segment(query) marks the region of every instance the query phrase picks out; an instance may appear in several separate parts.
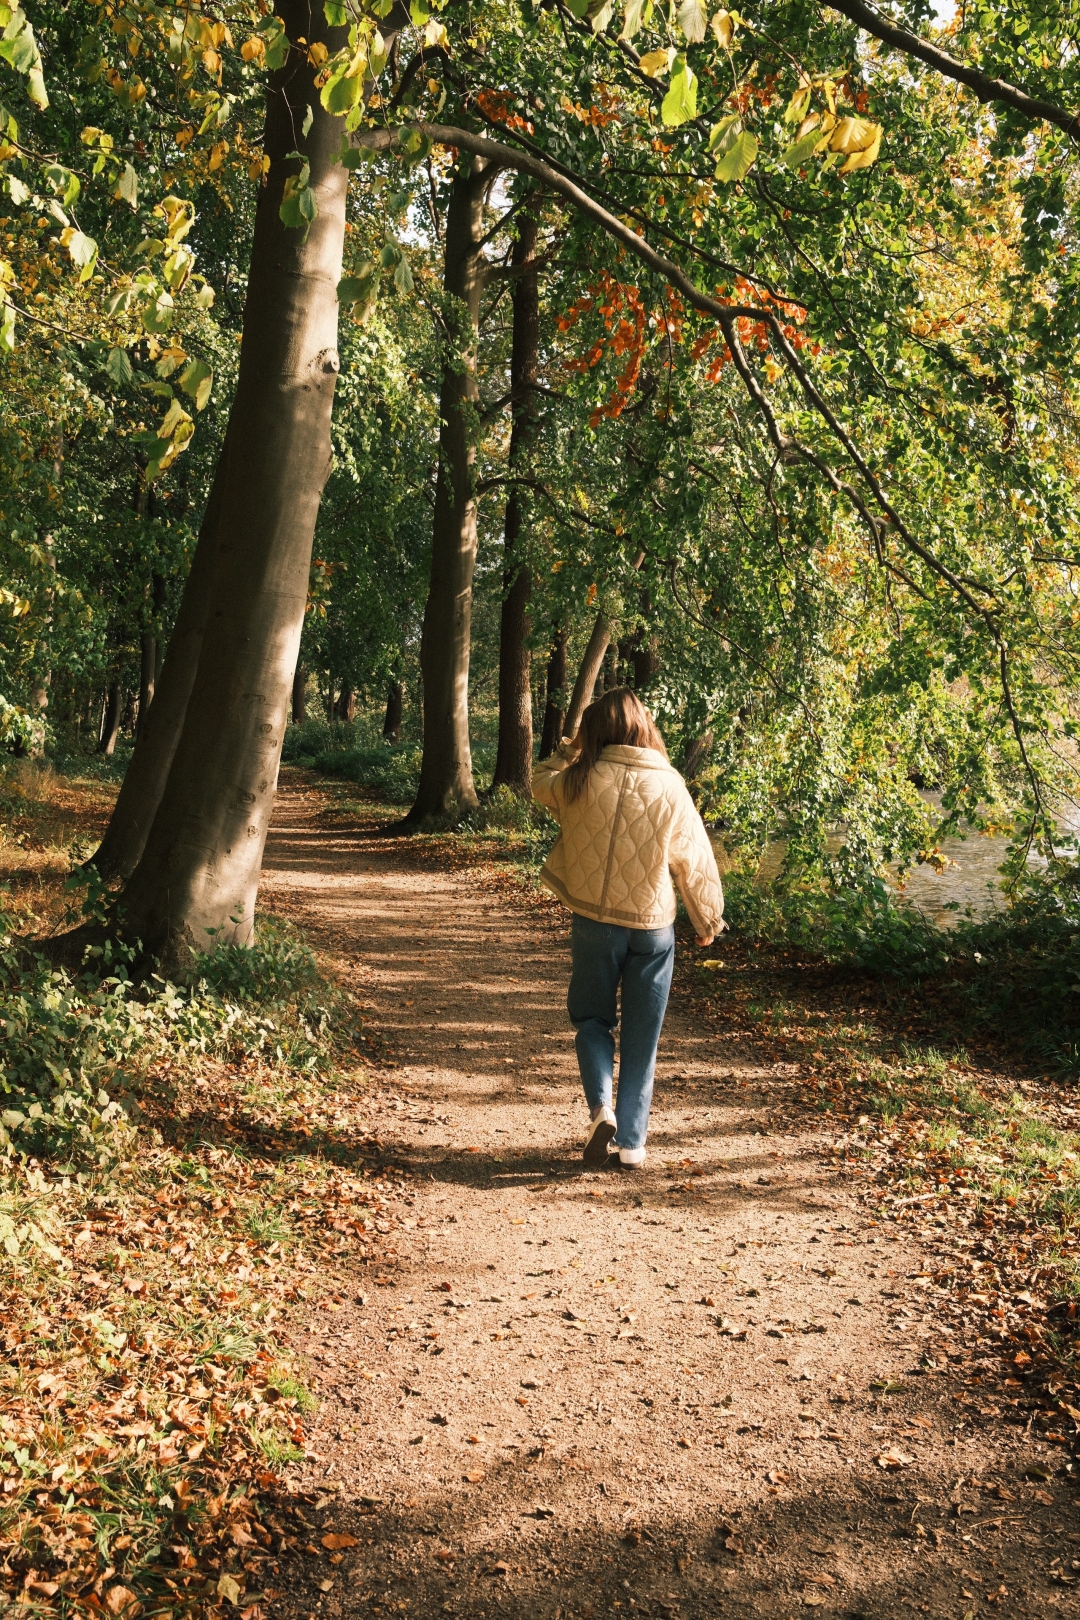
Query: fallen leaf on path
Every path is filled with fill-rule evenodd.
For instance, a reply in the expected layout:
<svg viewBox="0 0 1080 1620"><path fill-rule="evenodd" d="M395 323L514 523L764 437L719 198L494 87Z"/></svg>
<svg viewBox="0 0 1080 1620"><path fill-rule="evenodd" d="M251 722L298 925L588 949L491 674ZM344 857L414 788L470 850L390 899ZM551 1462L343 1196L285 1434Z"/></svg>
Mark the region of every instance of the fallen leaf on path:
<svg viewBox="0 0 1080 1620"><path fill-rule="evenodd" d="M887 1471L896 1471L915 1462L915 1457L891 1448L878 1454L875 1460L878 1466Z"/></svg>
<svg viewBox="0 0 1080 1620"><path fill-rule="evenodd" d="M1050 1506L1055 1504L1055 1500L1054 1496L1047 1492L1042 1490L1036 1490L1034 1493L1034 1500L1042 1505Z"/></svg>
<svg viewBox="0 0 1080 1620"><path fill-rule="evenodd" d="M321 1540L323 1547L331 1551L352 1547L359 1545L358 1538L343 1532L330 1532L322 1536Z"/></svg>
<svg viewBox="0 0 1080 1620"><path fill-rule="evenodd" d="M466 1482L473 1484L477 1484L483 1481L486 1473L482 1470L474 1470L465 1473L463 1477Z"/></svg>
<svg viewBox="0 0 1080 1620"><path fill-rule="evenodd" d="M136 1601L135 1593L121 1585L117 1585L110 1588L105 1597L105 1607L112 1616L120 1616L128 1606ZM231 1584L236 1588L237 1596L239 1595L239 1588L234 1580ZM229 1600L236 1602L235 1596Z"/></svg>
<svg viewBox="0 0 1080 1620"><path fill-rule="evenodd" d="M790 1482L790 1475L786 1470L779 1468L768 1470L766 1477L767 1481L771 1484L786 1484Z"/></svg>

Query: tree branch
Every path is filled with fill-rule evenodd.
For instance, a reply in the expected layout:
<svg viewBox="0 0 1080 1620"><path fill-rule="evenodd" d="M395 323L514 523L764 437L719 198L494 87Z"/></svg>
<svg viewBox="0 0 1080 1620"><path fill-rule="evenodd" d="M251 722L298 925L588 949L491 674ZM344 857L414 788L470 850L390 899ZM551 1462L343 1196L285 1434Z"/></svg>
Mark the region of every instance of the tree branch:
<svg viewBox="0 0 1080 1620"><path fill-rule="evenodd" d="M907 54L920 60L943 75L968 87L982 103L1004 103L1029 118L1050 123L1063 130L1072 140L1080 142L1080 115L1070 113L1054 104L1034 98L1006 81L991 77L886 18L863 0L828 0L828 7L846 17L865 32Z"/></svg>

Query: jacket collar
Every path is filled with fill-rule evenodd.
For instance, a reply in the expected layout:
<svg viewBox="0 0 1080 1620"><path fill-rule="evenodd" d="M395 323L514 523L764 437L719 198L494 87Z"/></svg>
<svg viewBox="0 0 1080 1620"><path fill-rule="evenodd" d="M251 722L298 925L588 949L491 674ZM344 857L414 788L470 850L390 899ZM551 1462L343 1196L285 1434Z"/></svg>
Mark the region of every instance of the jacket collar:
<svg viewBox="0 0 1080 1620"><path fill-rule="evenodd" d="M601 753L600 760L642 767L668 769L672 768L666 758L656 749L626 745L606 745Z"/></svg>

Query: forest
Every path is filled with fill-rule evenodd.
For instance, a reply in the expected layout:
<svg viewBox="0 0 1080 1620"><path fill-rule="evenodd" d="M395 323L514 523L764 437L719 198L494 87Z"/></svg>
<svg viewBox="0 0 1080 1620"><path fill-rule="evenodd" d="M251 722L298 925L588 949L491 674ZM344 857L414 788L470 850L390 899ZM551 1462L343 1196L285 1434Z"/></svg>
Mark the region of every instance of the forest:
<svg viewBox="0 0 1080 1620"><path fill-rule="evenodd" d="M313 1362L320 1309L362 1321L439 1279L415 1246L423 1177L452 1186L461 1223L544 1180L532 1119L464 1112L509 1072L547 1099L533 1008L502 1053L504 1013L481 986L562 936L536 876L558 829L532 797L532 774L604 692L628 686L646 702L706 824L723 876L730 933L677 969L670 1094L731 1111L723 1130L813 1147L867 1243L897 1242L957 1317L939 1375L992 1383L973 1358L998 1356L1000 1460L933 1461L970 1488L1019 1468L1025 1509L1054 1521L1079 1475L1080 1145L1072 1102L1080 1070L1080 61L1075 16L1045 0L750 0L741 12L689 0L448 0L0 0L0 1335L0 1602L20 1614L352 1614L394 1606L362 1592L432 1513L448 1555L409 1601L411 1612L585 1616L628 1605L599 1565L534 1583L477 1509L404 1501L363 1426L382 1370L339 1413ZM856 1573L770 1586L748 1572L782 1517L815 1530L810 1474L760 1459L757 1553L730 1502L707 1510L711 1576L681 1598L641 1592L638 1613L705 1615L721 1591L768 1615L859 1585ZM684 1121L648 1207L706 1211L706 1182ZM647 1510L634 1498L616 1546L691 1544L695 1509ZM444 1160L394 1135L408 1108L421 1137L450 1096L459 1113ZM866 1379L874 1414L909 1397L868 1328ZM900 1614L909 1578L866 1562L865 1613ZM584 1471L553 1520L587 1549ZM465 1495L539 1498L478 1461ZM868 1464L878 1482L914 1466L899 1430ZM538 1339L512 1380L521 1411L557 1382L533 1378ZM716 1196L737 1257L761 1223ZM522 1133L520 1187L498 1189L505 1133ZM730 1361L752 1339L717 1301L716 1337ZM517 1355L530 1330L493 1325L485 1356ZM1019 1419L1057 1439L1007 1463ZM493 1226L474 1256L479 1271L509 1264ZM993 1602L1035 1604L1041 1574L1029 1573ZM926 1613L964 1613L942 1573ZM940 1555L950 1536L924 1531L903 1556ZM473 1535L479 1587L453 1588ZM624 1191L614 1246L643 1207ZM654 1388L697 1353L679 1340Z"/></svg>

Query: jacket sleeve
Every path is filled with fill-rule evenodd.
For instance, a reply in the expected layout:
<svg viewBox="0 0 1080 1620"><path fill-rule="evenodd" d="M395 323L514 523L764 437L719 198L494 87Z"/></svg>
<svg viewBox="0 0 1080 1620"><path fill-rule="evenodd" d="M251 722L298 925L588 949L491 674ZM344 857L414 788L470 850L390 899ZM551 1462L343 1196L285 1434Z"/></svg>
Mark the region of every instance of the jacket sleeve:
<svg viewBox="0 0 1080 1620"><path fill-rule="evenodd" d="M680 802L669 850L669 866L697 935L701 937L719 934L726 926L723 920L724 898L715 856L702 820L685 786L681 785Z"/></svg>
<svg viewBox="0 0 1080 1620"><path fill-rule="evenodd" d="M532 778L532 789L534 799L560 819L561 808L554 790L558 778L571 762L558 750L534 767Z"/></svg>

